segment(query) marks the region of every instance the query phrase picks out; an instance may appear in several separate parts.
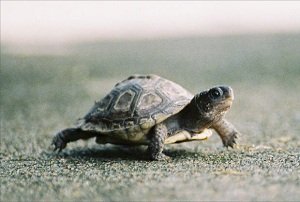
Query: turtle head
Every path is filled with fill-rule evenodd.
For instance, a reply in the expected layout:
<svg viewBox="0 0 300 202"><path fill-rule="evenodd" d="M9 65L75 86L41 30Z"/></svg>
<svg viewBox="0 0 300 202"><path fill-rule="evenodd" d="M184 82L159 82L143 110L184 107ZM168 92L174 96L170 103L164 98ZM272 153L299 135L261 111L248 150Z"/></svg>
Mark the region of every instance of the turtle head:
<svg viewBox="0 0 300 202"><path fill-rule="evenodd" d="M201 115L211 119L211 120L215 120L216 118L220 118L228 111L232 104L234 97L233 91L231 87L227 86L217 86L202 92L196 95L193 100L198 110Z"/></svg>

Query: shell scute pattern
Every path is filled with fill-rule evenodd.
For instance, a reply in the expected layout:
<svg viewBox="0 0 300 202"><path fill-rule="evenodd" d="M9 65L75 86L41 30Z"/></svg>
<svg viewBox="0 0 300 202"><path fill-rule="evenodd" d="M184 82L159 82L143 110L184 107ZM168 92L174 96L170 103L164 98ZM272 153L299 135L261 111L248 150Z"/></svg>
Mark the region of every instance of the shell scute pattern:
<svg viewBox="0 0 300 202"><path fill-rule="evenodd" d="M134 99L136 93L133 91L129 89L130 90L125 91L121 93L116 101L114 106L114 110L119 111L125 112L129 111L132 104L132 100Z"/></svg>
<svg viewBox="0 0 300 202"><path fill-rule="evenodd" d="M156 107L164 100L154 92L147 92L149 93L144 93L141 97L137 105L137 110L139 111L143 111L148 110L154 107Z"/></svg>
<svg viewBox="0 0 300 202"><path fill-rule="evenodd" d="M101 100L95 104L88 114L83 119L83 123L79 126L84 130L93 130L108 134L127 131L126 132L128 136L141 136L141 131L146 131L156 124L162 121L181 110L192 99L192 94L179 85L161 77L154 75L133 75L127 79L116 84L110 93ZM132 139L133 137L127 137Z"/></svg>

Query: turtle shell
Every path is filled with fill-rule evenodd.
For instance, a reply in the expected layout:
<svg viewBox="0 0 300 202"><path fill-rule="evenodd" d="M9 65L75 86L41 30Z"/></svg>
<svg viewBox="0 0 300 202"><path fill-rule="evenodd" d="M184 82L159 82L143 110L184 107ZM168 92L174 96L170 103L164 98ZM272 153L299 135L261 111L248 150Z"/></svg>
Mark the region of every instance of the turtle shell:
<svg viewBox="0 0 300 202"><path fill-rule="evenodd" d="M106 134L119 134L120 137L127 135L126 139L130 140L134 139L138 140L143 135L147 134L150 129L155 125L163 121L169 117L177 113L185 107L191 100L193 96L191 93L179 85L164 78L154 75L134 75L121 82L116 84L109 94L108 94L101 100L95 103L91 109L84 117L82 122L79 127L83 130L95 131Z"/></svg>

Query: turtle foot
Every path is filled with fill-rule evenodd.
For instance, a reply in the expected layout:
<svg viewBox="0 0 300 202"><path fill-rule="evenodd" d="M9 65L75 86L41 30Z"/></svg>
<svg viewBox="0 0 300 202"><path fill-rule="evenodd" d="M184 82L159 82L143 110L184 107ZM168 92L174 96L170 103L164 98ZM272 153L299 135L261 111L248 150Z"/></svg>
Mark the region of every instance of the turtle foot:
<svg viewBox="0 0 300 202"><path fill-rule="evenodd" d="M151 155L151 160L160 161L170 161L171 159L172 158L162 153L161 154L155 155Z"/></svg>
<svg viewBox="0 0 300 202"><path fill-rule="evenodd" d="M56 151L60 152L66 147L67 143L64 139L64 135L65 136L63 132L62 131L58 133L54 136L54 137L52 141L52 144L50 145L54 145L54 150L52 151Z"/></svg>
<svg viewBox="0 0 300 202"><path fill-rule="evenodd" d="M229 147L233 148L236 143L236 139L239 137L237 135L239 134L235 131L233 132L229 135L228 135L222 139L223 143L224 146L228 148Z"/></svg>

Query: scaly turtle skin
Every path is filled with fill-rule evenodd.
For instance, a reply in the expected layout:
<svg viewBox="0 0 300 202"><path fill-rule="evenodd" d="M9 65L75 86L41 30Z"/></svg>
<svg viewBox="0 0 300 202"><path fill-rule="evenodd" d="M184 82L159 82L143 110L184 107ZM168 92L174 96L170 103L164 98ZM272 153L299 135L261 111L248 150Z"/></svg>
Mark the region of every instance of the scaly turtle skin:
<svg viewBox="0 0 300 202"><path fill-rule="evenodd" d="M60 151L65 148L68 142L96 137L96 142L100 144L110 143L115 144L137 145L142 144L148 145L148 151L152 160L157 160L166 159L166 156L162 153L164 144L206 139L212 134L210 129L214 129L218 133L225 147L233 147L238 133L234 126L224 119L225 114L231 106L233 99L233 91L230 87L224 86L213 87L194 96L188 91L179 85L164 78L154 75L134 75L121 82L116 84L112 91L101 100L95 103L91 109L81 120L78 126L74 128L68 128L56 134L52 142L56 150Z"/></svg>

